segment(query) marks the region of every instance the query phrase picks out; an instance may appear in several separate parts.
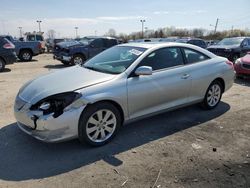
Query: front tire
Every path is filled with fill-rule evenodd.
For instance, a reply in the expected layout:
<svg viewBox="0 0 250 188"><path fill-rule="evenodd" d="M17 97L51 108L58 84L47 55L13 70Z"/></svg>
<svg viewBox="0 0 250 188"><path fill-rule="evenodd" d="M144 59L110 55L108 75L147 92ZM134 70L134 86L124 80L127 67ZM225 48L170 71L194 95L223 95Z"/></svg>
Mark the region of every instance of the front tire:
<svg viewBox="0 0 250 188"><path fill-rule="evenodd" d="M216 80L212 82L208 88L206 92L206 94L204 98L202 103L202 107L207 110L210 110L215 108L220 102L222 96L223 90L223 88L221 82L220 82Z"/></svg>
<svg viewBox="0 0 250 188"><path fill-rule="evenodd" d="M71 61L71 64L74 65L82 65L85 61L86 60L84 56L80 54L75 54L77 55L74 55Z"/></svg>
<svg viewBox="0 0 250 188"><path fill-rule="evenodd" d="M0 58L0 72L3 72L5 68L5 61L4 63L3 59Z"/></svg>
<svg viewBox="0 0 250 188"><path fill-rule="evenodd" d="M112 139L117 133L120 128L122 122L121 119L121 115L119 111L113 104L106 102L100 102L102 103L97 103L90 106L85 109L81 115L79 122L78 131L78 136L81 143L87 143L93 146L101 146L111 141Z"/></svg>

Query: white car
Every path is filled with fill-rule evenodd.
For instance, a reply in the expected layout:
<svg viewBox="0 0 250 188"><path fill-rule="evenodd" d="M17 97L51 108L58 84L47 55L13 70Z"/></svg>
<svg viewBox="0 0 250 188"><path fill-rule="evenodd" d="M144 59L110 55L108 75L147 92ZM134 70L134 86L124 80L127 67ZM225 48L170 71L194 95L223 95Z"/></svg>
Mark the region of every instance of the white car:
<svg viewBox="0 0 250 188"><path fill-rule="evenodd" d="M233 84L235 75L234 71L233 64L225 58L219 57L199 47L187 44L175 43L130 43L116 46L106 50L89 60L82 66L78 65L48 74L37 78L25 84L20 90L17 95L14 108L16 120L21 130L38 139L47 142L56 142L75 138L79 138L80 142L85 142L97 146L102 145L110 141L118 131L121 125L125 122L129 122L158 113L197 103L201 103L206 109L213 109L219 104L222 94L230 88Z"/></svg>

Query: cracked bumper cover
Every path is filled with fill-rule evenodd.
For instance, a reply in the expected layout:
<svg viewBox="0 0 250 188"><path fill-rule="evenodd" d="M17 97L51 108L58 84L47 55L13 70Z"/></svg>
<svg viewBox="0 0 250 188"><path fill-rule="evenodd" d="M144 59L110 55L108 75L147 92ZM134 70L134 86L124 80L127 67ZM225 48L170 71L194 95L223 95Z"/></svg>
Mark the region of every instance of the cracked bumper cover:
<svg viewBox="0 0 250 188"><path fill-rule="evenodd" d="M26 104L22 109L18 110L19 109L14 108L14 112L17 123L20 129L24 132L32 136L41 141L46 142L58 142L72 139L77 138L78 134L78 122L81 114L85 106L82 106L76 109L72 109L64 112L63 114L56 118L53 117L53 114L43 115L38 116L37 113L39 112L30 111L29 109L30 105ZM35 129L35 124L33 119L31 117L36 114L37 118L36 123L36 127Z"/></svg>

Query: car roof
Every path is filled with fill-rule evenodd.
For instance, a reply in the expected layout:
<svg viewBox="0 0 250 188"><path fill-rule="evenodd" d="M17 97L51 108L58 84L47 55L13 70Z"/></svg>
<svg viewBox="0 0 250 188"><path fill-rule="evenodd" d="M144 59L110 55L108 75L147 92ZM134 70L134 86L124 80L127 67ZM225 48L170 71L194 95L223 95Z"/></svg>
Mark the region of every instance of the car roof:
<svg viewBox="0 0 250 188"><path fill-rule="evenodd" d="M138 43L134 42L136 43L131 43L121 44L117 46L126 46L137 47L149 49L151 48L164 47L178 46L179 47L190 47L190 44L183 43L173 42L165 42L167 43L161 42L144 42Z"/></svg>

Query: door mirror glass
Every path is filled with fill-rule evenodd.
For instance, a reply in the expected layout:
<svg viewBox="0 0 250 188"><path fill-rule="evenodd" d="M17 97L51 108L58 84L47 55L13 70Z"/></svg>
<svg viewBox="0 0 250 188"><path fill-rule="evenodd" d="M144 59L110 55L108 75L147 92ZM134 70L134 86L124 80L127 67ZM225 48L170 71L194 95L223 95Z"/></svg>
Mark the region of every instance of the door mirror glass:
<svg viewBox="0 0 250 188"><path fill-rule="evenodd" d="M153 67L145 66L140 66L142 67L138 67L135 72L135 75L139 76L144 75L152 75L152 71L153 73L152 68Z"/></svg>

